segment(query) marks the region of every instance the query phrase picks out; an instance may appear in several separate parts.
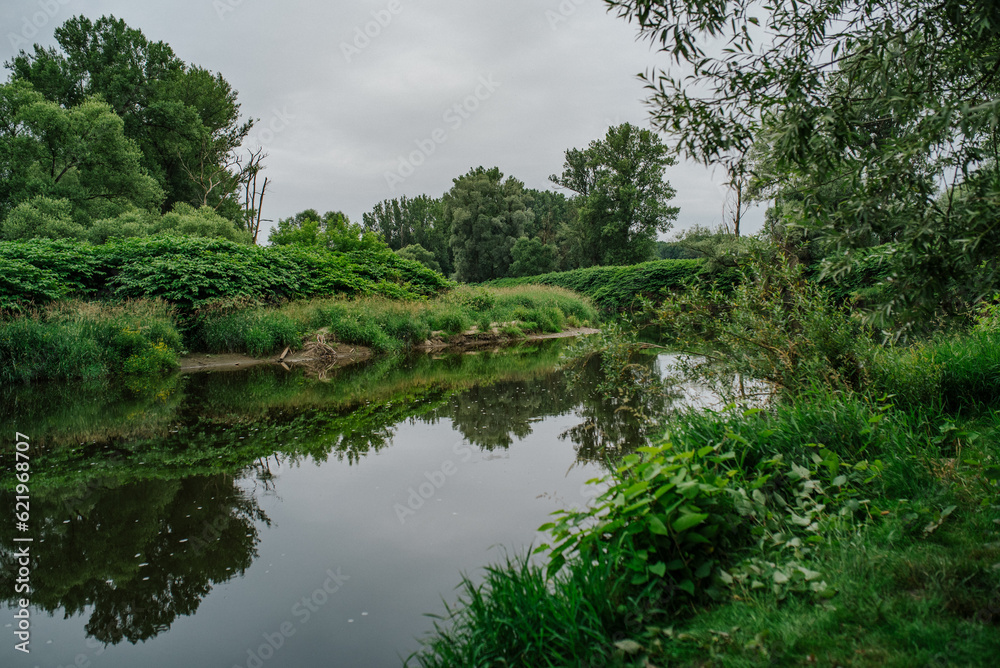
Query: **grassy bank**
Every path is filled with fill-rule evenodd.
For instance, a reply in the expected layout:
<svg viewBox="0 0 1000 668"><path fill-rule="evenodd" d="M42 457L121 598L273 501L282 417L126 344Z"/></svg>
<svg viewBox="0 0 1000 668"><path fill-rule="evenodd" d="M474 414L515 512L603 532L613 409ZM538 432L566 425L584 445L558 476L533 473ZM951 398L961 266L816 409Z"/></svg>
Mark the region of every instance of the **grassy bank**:
<svg viewBox="0 0 1000 668"><path fill-rule="evenodd" d="M422 343L434 335L448 337L473 329L510 338L522 338L527 334L561 332L563 328L595 324L599 317L587 300L566 290L548 287L526 286L517 288L490 289L461 287L432 300L400 301L374 297L355 300L325 299L295 301L277 308L243 309L230 313L223 309L203 312L192 335L193 346L211 352L244 352L258 356L280 351L285 346L300 347L303 336L323 329L330 340L369 347L379 352L397 351Z"/></svg>
<svg viewBox="0 0 1000 668"><path fill-rule="evenodd" d="M692 283L723 286L733 285L738 277L736 271L727 271L714 274L705 271L703 260L658 260L630 266L616 266L596 267L518 278L508 278L491 281L488 285L496 287L509 287L527 285L549 285L562 287L587 296L601 309L610 312L629 310L639 306L638 296L656 300L666 291L682 289Z"/></svg>
<svg viewBox="0 0 1000 668"><path fill-rule="evenodd" d="M182 338L175 321L173 310L161 301L138 300L112 305L72 301L57 302L18 317L0 320L0 382L25 382L42 379L94 378L111 375L160 373L176 367L178 356L183 349Z"/></svg>
<svg viewBox="0 0 1000 668"><path fill-rule="evenodd" d="M1000 405L1000 331L983 329L899 348L880 348L866 362L869 379L856 391L819 385L761 409L688 412L668 419L665 438L627 458L589 509L561 513L548 526L547 567L529 565L520 557L490 568L483 583L464 582L459 603L411 664L425 666L482 666L815 665L836 666L993 665L1000 650L1000 470Z"/></svg>
<svg viewBox="0 0 1000 668"><path fill-rule="evenodd" d="M474 329L506 338L520 338L533 333L561 332L566 327L596 324L598 315L587 300L560 288L527 287L503 289L459 288L431 299L400 300L377 296L349 299L345 297L290 301L278 306L266 306L253 299L213 301L194 311L184 311L161 300L138 300L107 304L71 300L57 302L0 320L0 381L26 382L42 379L93 378L111 375L142 375L162 372L177 367L177 357L185 351L241 353L259 357L279 352L286 346L299 350L308 337L321 330L327 341L369 347L380 353L403 351L436 335L446 337Z"/></svg>

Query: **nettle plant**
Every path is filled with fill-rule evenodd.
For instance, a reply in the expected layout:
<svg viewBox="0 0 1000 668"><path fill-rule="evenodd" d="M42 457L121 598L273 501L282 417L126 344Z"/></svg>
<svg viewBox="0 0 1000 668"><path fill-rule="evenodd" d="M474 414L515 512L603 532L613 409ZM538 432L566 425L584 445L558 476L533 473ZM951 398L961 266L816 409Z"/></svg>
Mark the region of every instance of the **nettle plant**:
<svg viewBox="0 0 1000 668"><path fill-rule="evenodd" d="M657 447L646 447L627 457L611 479L590 481L607 485L607 490L585 510L557 511L555 520L540 527L553 538L536 551L549 554L548 575L553 576L573 557L593 560L603 555L611 556L634 587L667 583L668 591L717 597L726 589L759 589L770 585L780 598L791 592L811 592L823 598L832 595L820 573L806 566L818 547L841 536L851 524L869 518L869 501L863 497L867 487L882 471L881 461L845 463L838 454L820 444L807 444L797 463L779 454L749 462L750 443L731 432L723 440L698 448L684 447L684 434Z"/></svg>
<svg viewBox="0 0 1000 668"><path fill-rule="evenodd" d="M666 578L680 590L694 596L704 581L712 575L720 556L732 542L733 528L738 525L733 495L727 493L738 470L732 464L736 454L722 451L719 446L708 446L695 450L679 450L669 442L657 447L640 448L639 453L625 457L609 489L584 510L558 511L556 521L543 525L540 530L550 531L553 541L538 548L549 553L548 574L553 575L561 569L571 555L577 554L583 559L595 559L600 552L616 556L633 584L639 586Z"/></svg>

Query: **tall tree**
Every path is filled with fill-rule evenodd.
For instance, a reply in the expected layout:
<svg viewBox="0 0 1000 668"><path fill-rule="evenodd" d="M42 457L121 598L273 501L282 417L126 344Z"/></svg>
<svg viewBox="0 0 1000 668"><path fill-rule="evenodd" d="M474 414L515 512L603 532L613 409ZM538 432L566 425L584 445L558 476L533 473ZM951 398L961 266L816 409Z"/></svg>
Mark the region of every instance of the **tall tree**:
<svg viewBox="0 0 1000 668"><path fill-rule="evenodd" d="M580 203L578 230L583 242L585 265L633 264L651 259L655 254L656 234L669 231L680 210L667 204L676 193L664 178L665 168L676 163L656 133L626 123L609 129L604 139L592 142L586 150L572 149L567 151L563 174L550 176L553 182L577 193Z"/></svg>
<svg viewBox="0 0 1000 668"><path fill-rule="evenodd" d="M454 255L455 268L458 281L478 282L506 276L512 261L511 250L525 227L533 221L533 215L529 208L530 198L525 191L523 183L511 177L506 178L498 168L487 169L479 167L454 180L454 186L443 198L445 217L451 228L451 245Z"/></svg>
<svg viewBox="0 0 1000 668"><path fill-rule="evenodd" d="M41 198L65 201L75 224L84 228L100 217L116 216L127 209L156 207L164 195L158 185L141 166L141 153L135 143L124 135L122 120L103 101L86 98L78 104L66 108L45 99L24 81L0 85L0 220L5 219L19 205Z"/></svg>
<svg viewBox="0 0 1000 668"><path fill-rule="evenodd" d="M363 225L365 229L380 235L392 250L397 251L410 245L418 245L434 255L439 270L448 275L454 269L450 244L450 229L444 217L441 201L424 195L413 198L402 197L383 201L377 204L371 212L363 214Z"/></svg>
<svg viewBox="0 0 1000 668"><path fill-rule="evenodd" d="M677 62L694 66L699 90L689 90L685 75L655 70L649 77L655 124L673 136L680 151L703 163L729 165L758 141L766 141L778 180L794 185L799 206L784 213L789 221L819 236L843 259L875 239L890 243L894 294L882 307L881 314L932 309L955 310L997 288L1000 274L994 251L1000 243L1000 167L1000 5L993 0L853 0L845 2L780 2L767 5L747 0L605 0ZM704 49L706 37L724 41L728 47L715 56ZM828 267L833 276L849 267L835 262Z"/></svg>
<svg viewBox="0 0 1000 668"><path fill-rule="evenodd" d="M14 80L27 81L48 99L70 109L90 97L99 95L124 122L125 135L136 142L141 150L143 167L156 179L165 194L162 205L165 212L176 202L210 206L231 217L241 216L238 200L242 175L233 159L234 153L251 129L252 121L241 122L236 93L221 75L182 62L165 42L151 42L140 31L109 15L95 21L81 16L70 19L54 31L60 49L35 46L32 54L22 51L7 64Z"/></svg>

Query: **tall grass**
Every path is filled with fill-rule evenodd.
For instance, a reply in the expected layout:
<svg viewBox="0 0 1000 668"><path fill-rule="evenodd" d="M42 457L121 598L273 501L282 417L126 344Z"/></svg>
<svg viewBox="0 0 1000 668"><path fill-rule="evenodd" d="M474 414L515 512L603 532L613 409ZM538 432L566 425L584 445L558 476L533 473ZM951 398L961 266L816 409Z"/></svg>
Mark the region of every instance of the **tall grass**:
<svg viewBox="0 0 1000 668"><path fill-rule="evenodd" d="M0 380L7 382L26 382L43 379L95 378L106 375L159 373L177 366L177 355L182 349L181 336L174 323L170 307L160 301L138 300L115 305L71 301L57 302L45 308L6 320L0 320Z"/></svg>
<svg viewBox="0 0 1000 668"><path fill-rule="evenodd" d="M403 301L374 297L351 300L342 298L303 300L291 302L279 308L251 308L234 312L219 311L202 313L194 338L199 346L211 352L244 352L259 356L279 351L285 346L298 347L307 332L327 331L327 340L368 347L378 352L398 351L424 342L433 335L448 336L460 334L474 328L478 332L496 332L517 337L532 333L560 332L564 327L596 323L598 318L595 310L586 299L567 290L549 287L526 286L514 288L490 289L462 287L436 299Z"/></svg>
<svg viewBox="0 0 1000 668"><path fill-rule="evenodd" d="M623 598L626 587L608 558L581 562L578 568L563 574L553 583L546 576L544 569L531 564L527 556L507 557L504 563L487 568L484 580L480 585L468 577L463 577L459 603L435 624L436 636L426 640L423 651L411 656L407 662L427 668L498 666L558 667L567 666L610 666L623 653L607 640L625 629L618 607L627 601Z"/></svg>
<svg viewBox="0 0 1000 668"><path fill-rule="evenodd" d="M607 481L608 488L587 511L562 513L547 528L554 535L548 579L515 561L491 567L483 586L463 580L463 600L415 659L421 666L570 665L808 665L994 665L1000 646L995 624L1000 617L1000 496L1000 460L995 445L1000 429L1000 336L982 329L907 347L883 349L867 360L870 382L853 390L820 385L759 410L688 411L671 417L664 426L669 446L645 448ZM616 582L612 600L625 603L581 618L573 607L560 604L583 591L600 598L600 584ZM702 564L702 575L677 599L677 571ZM718 533L681 550L685 532L716 522ZM601 572L590 559L596 555L610 568ZM615 579L644 571L654 578ZM561 642L579 642L579 651L567 651ZM573 635L575 622L594 633ZM731 495L734 506L711 502ZM676 503L686 515L674 523ZM519 608L525 621L510 619ZM711 474L726 484L712 486Z"/></svg>
<svg viewBox="0 0 1000 668"><path fill-rule="evenodd" d="M892 401L902 410L922 409L949 413L976 412L995 405L1000 393L1000 330L977 329L969 333L944 336L897 350L887 349L881 351L875 368L873 389L891 396Z"/></svg>

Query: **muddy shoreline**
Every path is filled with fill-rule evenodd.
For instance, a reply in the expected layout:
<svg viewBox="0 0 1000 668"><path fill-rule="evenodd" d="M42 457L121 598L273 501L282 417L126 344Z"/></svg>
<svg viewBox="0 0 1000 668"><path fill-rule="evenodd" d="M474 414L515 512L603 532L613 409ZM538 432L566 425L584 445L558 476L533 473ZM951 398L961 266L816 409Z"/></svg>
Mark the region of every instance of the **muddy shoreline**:
<svg viewBox="0 0 1000 668"><path fill-rule="evenodd" d="M310 350L308 346L302 350L289 352L283 356L273 356L266 358L257 358L240 354L211 354L199 353L183 356L180 360L180 371L187 373L209 371L237 370L264 364L282 364L288 367L320 362L330 366L345 366L372 358L372 351L366 347L338 344L330 347L321 354L314 348ZM414 351L429 352L460 351L515 344L519 342L573 337L600 332L592 328L571 328L559 333L530 335L524 338L514 338L498 336L455 335L446 339L435 339L414 347Z"/></svg>

